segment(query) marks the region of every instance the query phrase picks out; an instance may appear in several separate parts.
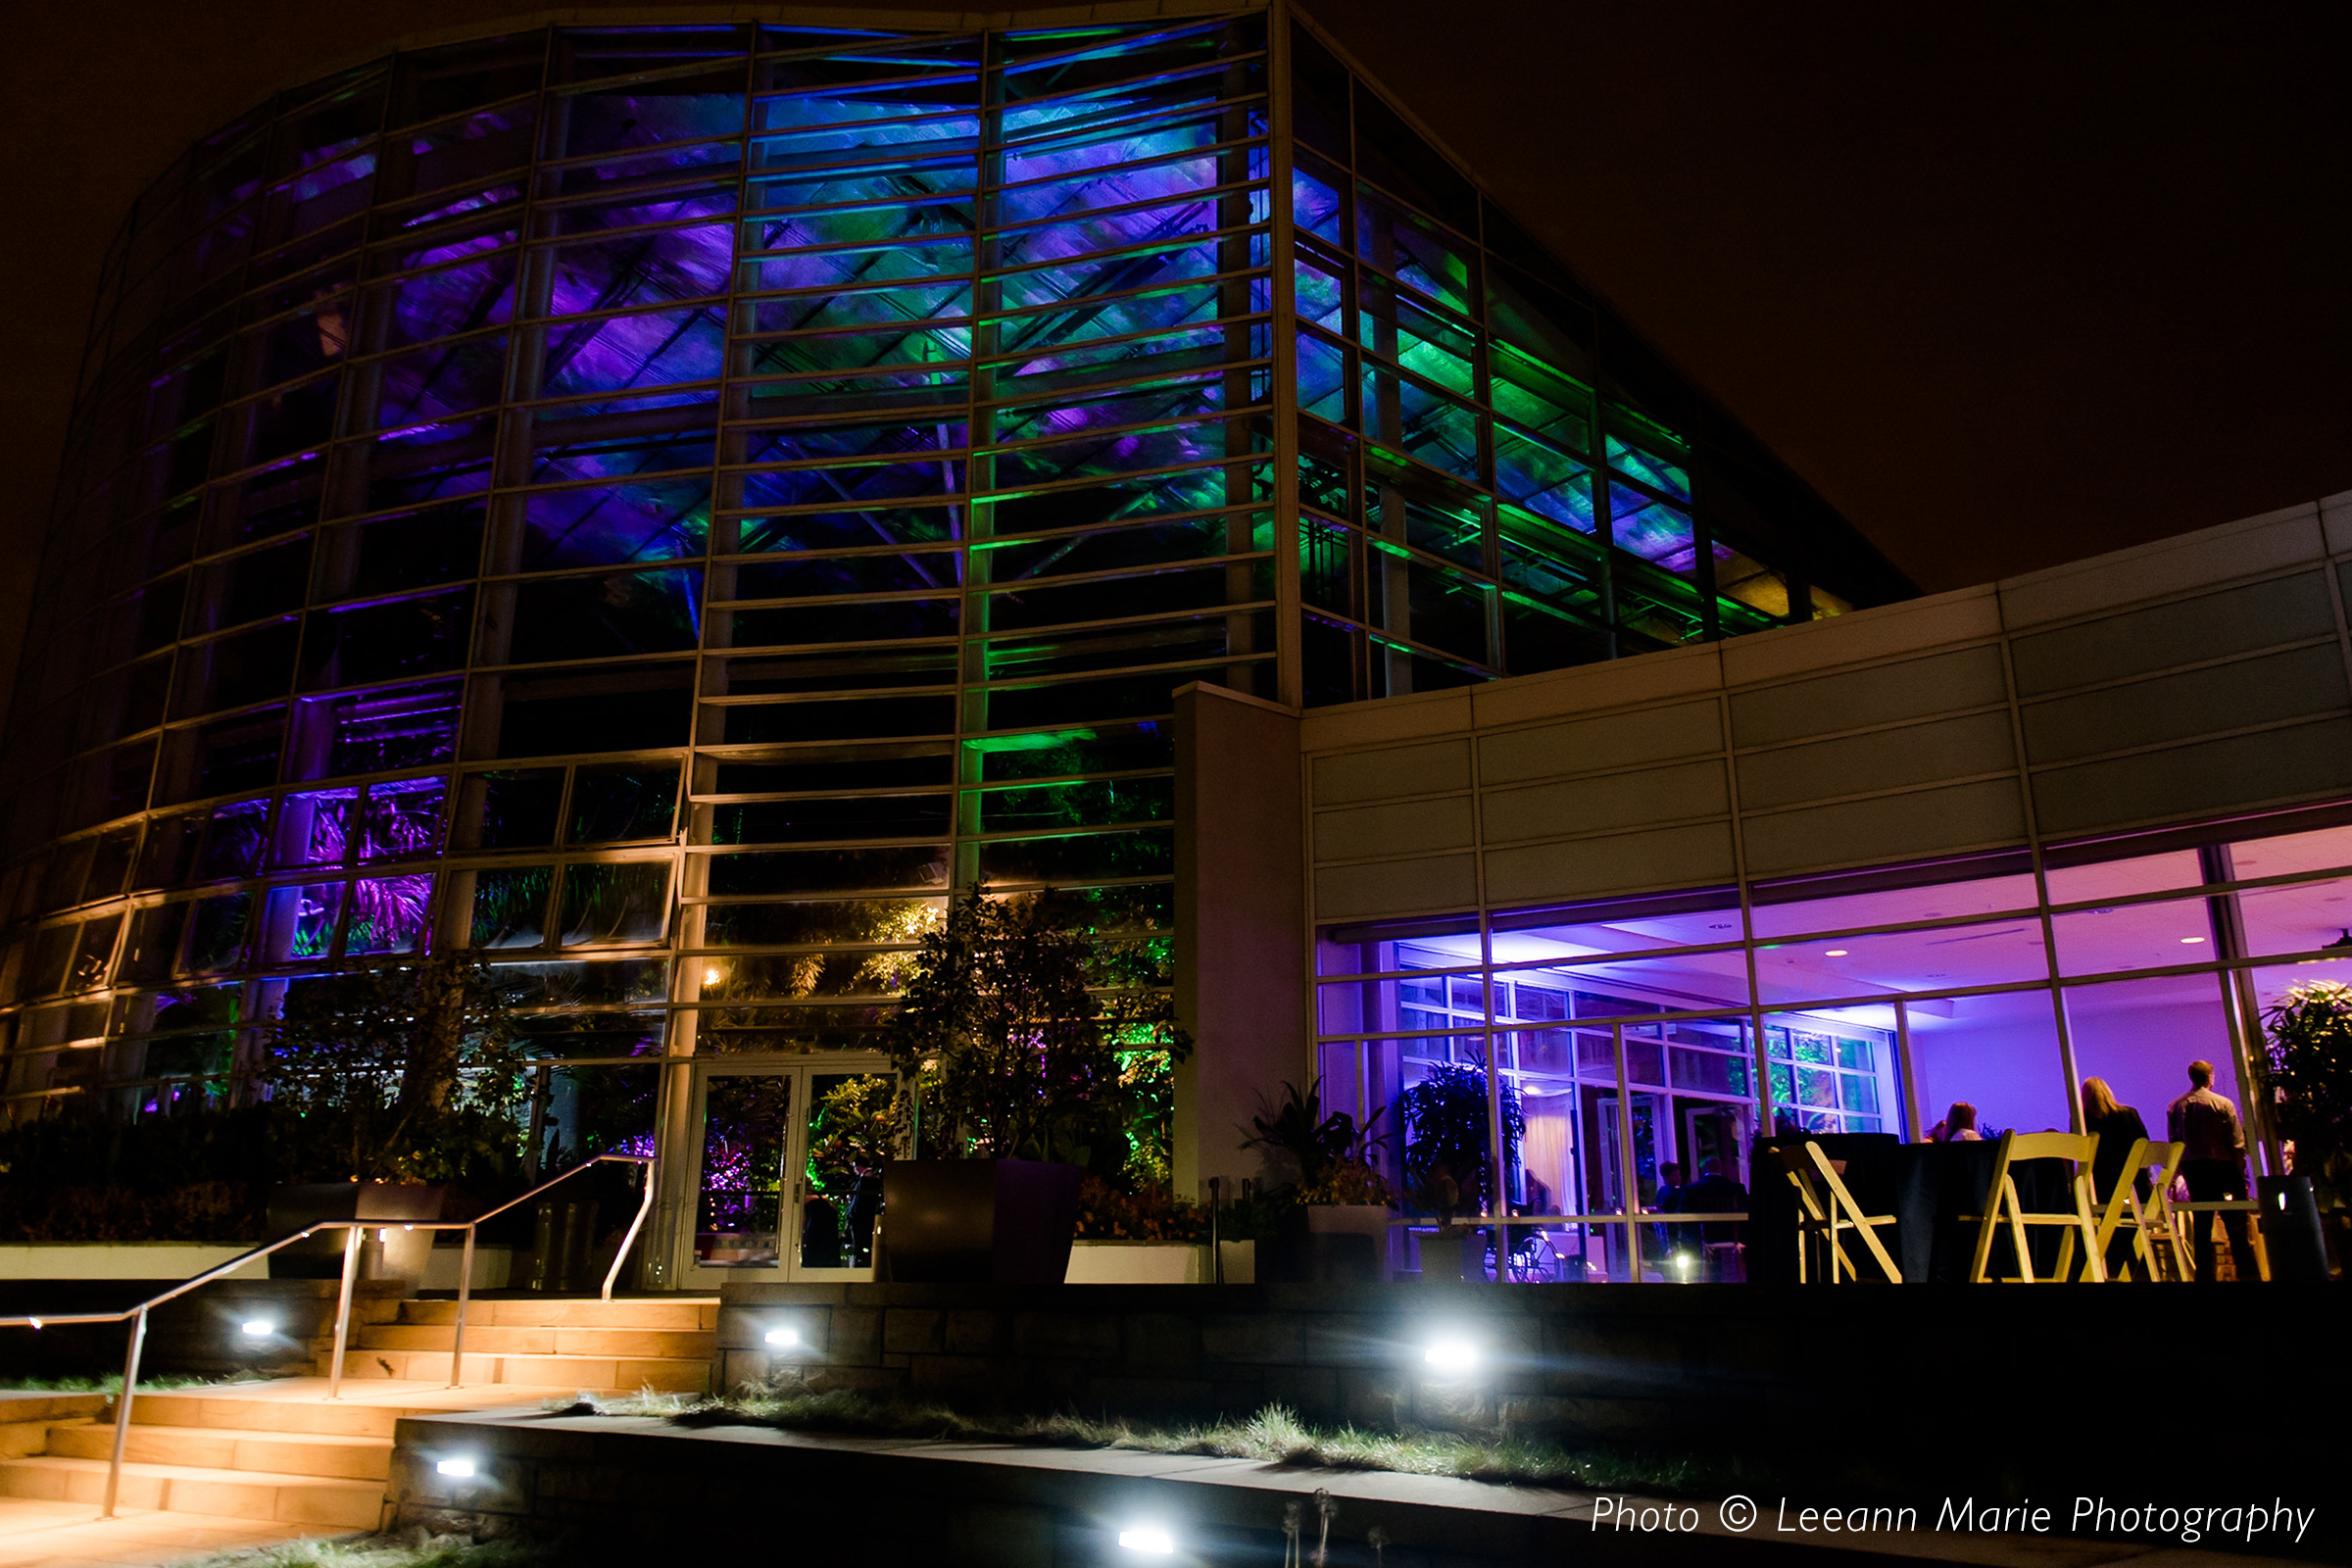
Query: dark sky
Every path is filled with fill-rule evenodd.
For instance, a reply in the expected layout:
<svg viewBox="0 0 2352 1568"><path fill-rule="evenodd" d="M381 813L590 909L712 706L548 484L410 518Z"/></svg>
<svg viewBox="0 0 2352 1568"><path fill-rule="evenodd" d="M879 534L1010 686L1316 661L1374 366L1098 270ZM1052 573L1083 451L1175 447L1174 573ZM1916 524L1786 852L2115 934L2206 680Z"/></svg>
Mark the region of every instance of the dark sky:
<svg viewBox="0 0 2352 1568"><path fill-rule="evenodd" d="M1535 231L1930 591L1960 586L2352 489L2352 57L2339 6L1707 6L1645 0L1327 0L1316 15ZM99 260L127 204L189 141L273 91L411 35L512 18L515 0L416 0L390 6L273 0L74 0L19 9L0 68L0 187L10 227L0 345L0 676L12 669Z"/></svg>

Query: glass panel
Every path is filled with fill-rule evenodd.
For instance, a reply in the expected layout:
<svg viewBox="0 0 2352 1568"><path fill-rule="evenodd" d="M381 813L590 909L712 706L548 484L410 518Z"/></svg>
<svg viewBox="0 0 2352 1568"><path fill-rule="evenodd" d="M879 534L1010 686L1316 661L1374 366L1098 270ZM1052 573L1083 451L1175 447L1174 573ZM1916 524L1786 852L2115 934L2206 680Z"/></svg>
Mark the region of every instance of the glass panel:
<svg viewBox="0 0 2352 1568"><path fill-rule="evenodd" d="M2050 866L2044 872L2051 904L2059 905L2124 898L2138 894L2200 886L2204 880L2197 853L2190 849L2074 866Z"/></svg>
<svg viewBox="0 0 2352 1568"><path fill-rule="evenodd" d="M1830 891L1824 896L1806 898L1804 884L1758 889L1753 915L1756 937L1763 938L1940 918L1952 918L2036 906L2038 897L2030 871L2010 874L1845 892Z"/></svg>
<svg viewBox="0 0 2352 1568"><path fill-rule="evenodd" d="M2341 827L2239 842L2230 847L2235 878L2243 880L2352 866L2352 827Z"/></svg>
<svg viewBox="0 0 2352 1568"><path fill-rule="evenodd" d="M565 946L659 941L666 921L669 862L662 860L610 864L570 865L565 871L563 894L563 941Z"/></svg>
<svg viewBox="0 0 2352 1568"><path fill-rule="evenodd" d="M2070 1040L2082 1075L2102 1080L2117 1102L2137 1112L2142 1133L2133 1134L2123 1117L2109 1127L2085 1126L2103 1138L2097 1163L2100 1197L2106 1196L2128 1151L2119 1141L2139 1134L2161 1142L2167 1138L2166 1107L2190 1087L2185 1067L2197 1059L2216 1064L2218 1081L2231 1078L2232 1048L2226 1008L2226 978L2210 974L2167 977L2067 988L2063 994Z"/></svg>
<svg viewBox="0 0 2352 1568"><path fill-rule="evenodd" d="M2002 1130L2034 1131L2071 1129L2074 1093L2065 1080L2049 992L2039 989L1953 999L1907 999L1906 1006L1920 1118L1925 1123L1949 1125L1951 1107L1962 1102L1974 1107L1979 1130L1988 1139Z"/></svg>
<svg viewBox="0 0 2352 1568"><path fill-rule="evenodd" d="M1551 915L1544 911L1497 914L1494 918L1494 952L1496 962L1574 958L1598 954L1635 952L1740 941L1741 928L1736 893L1727 890L1666 899L1629 900Z"/></svg>
<svg viewBox="0 0 2352 1568"><path fill-rule="evenodd" d="M891 1111L897 1085L891 1075L829 1074L810 1077L806 1170L807 1192L801 1203L800 1261L801 1268L870 1268L874 1224L880 1210L882 1167L895 1153Z"/></svg>
<svg viewBox="0 0 2352 1568"><path fill-rule="evenodd" d="M270 889L268 900L266 941L270 957L300 959L326 957L330 954L346 889L342 882Z"/></svg>
<svg viewBox="0 0 2352 1568"><path fill-rule="evenodd" d="M420 874L377 879L362 879L353 885L351 912L345 942L346 955L414 953L422 948L431 899L433 877Z"/></svg>
<svg viewBox="0 0 2352 1568"><path fill-rule="evenodd" d="M565 773L560 767L483 773L472 780L482 794L480 841L483 848L537 847L554 843Z"/></svg>
<svg viewBox="0 0 2352 1568"><path fill-rule="evenodd" d="M2082 975L2129 969L2162 967L2206 961L2215 956L2208 906L2202 898L2101 906L2052 917L2061 974ZM2293 937L2298 947L2319 947L2319 939L2306 933L2298 919Z"/></svg>
<svg viewBox="0 0 2352 1568"><path fill-rule="evenodd" d="M695 1259L701 1266L718 1268L779 1268L783 1163L791 1111L792 1078L781 1076L712 1076L706 1083L702 1165L695 1234Z"/></svg>
<svg viewBox="0 0 2352 1568"><path fill-rule="evenodd" d="M469 944L476 949L538 947L545 942L547 910L554 880L553 865L485 869L475 873Z"/></svg>
<svg viewBox="0 0 2352 1568"><path fill-rule="evenodd" d="M1888 1004L1769 1014L1764 1021L1775 1132L1903 1134L1905 1122L1894 1011ZM1923 1004L1937 1017L1944 1003ZM1920 1013L1912 1014L1915 1031Z"/></svg>
<svg viewBox="0 0 2352 1568"><path fill-rule="evenodd" d="M2352 948L2352 880L2326 880L2248 890L2235 895L2244 927L2248 954L2255 956Z"/></svg>
<svg viewBox="0 0 2352 1568"><path fill-rule="evenodd" d="M1769 1003L1931 990L2044 979L2048 972L2038 918L2027 917L1989 924L1940 927L1886 934L1824 939L1809 943L1760 945L1755 955L1760 1000Z"/></svg>
<svg viewBox="0 0 2352 1568"><path fill-rule="evenodd" d="M678 773L674 766L657 770L581 768L573 779L566 843L581 844L670 838L678 789Z"/></svg>

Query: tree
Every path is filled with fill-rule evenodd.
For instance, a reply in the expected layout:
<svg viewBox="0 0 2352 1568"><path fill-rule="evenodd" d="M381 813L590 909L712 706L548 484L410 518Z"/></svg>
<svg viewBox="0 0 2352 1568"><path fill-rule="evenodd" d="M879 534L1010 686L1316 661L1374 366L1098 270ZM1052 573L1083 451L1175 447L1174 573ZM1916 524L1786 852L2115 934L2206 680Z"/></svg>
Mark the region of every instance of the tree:
<svg viewBox="0 0 2352 1568"><path fill-rule="evenodd" d="M318 1160L358 1179L448 1180L487 1166L497 1174L516 1155L515 1112L523 1094L514 1044L516 1031L511 999L488 967L465 958L443 955L408 966L359 971L292 985L268 1037L268 1058L260 1076L272 1102L299 1116Z"/></svg>
<svg viewBox="0 0 2352 1568"><path fill-rule="evenodd" d="M2270 1085L2278 1096L2277 1112L2281 1132L2295 1142L2295 1170L2312 1178L2321 1203L2334 1208L2352 1203L2352 985L2318 980L2294 986L2263 1014L2269 1037Z"/></svg>
<svg viewBox="0 0 2352 1568"><path fill-rule="evenodd" d="M1051 902L1042 896L990 897L969 889L952 899L944 923L924 935L903 1000L884 1036L896 1067L920 1096L922 1146L948 1154L1064 1159L1113 1177L1125 1171L1135 1151L1135 1129L1164 1119L1165 1066L1187 1054L1190 1042L1172 1025L1164 998L1120 991L1105 1001L1089 988L1102 963L1091 936L1063 928Z"/></svg>

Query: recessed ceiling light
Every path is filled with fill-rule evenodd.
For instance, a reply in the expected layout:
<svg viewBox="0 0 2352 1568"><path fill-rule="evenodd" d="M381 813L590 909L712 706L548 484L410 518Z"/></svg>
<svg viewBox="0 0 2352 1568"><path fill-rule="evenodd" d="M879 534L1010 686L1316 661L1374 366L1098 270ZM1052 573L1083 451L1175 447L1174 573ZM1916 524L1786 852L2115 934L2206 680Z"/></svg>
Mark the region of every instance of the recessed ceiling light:
<svg viewBox="0 0 2352 1568"><path fill-rule="evenodd" d="M1838 957L1849 956L1848 950L1827 950L1824 956Z"/></svg>
<svg viewBox="0 0 2352 1568"><path fill-rule="evenodd" d="M2199 936L2181 937L2180 942L2185 945L2190 944L2200 944L2206 941L2206 938Z"/></svg>

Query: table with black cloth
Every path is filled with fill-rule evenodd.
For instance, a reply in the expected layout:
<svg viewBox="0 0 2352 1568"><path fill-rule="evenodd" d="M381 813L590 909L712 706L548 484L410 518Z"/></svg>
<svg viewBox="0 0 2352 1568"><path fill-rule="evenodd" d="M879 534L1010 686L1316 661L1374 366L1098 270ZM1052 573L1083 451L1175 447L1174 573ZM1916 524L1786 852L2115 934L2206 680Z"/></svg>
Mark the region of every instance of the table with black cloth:
<svg viewBox="0 0 2352 1568"><path fill-rule="evenodd" d="M1877 1232L1907 1282L1967 1282L1979 1227L1959 1216L1984 1212L1998 1146L1992 1141L1906 1145L1890 1134L1812 1134L1832 1163L1844 1161L1841 1179L1865 1215L1894 1215L1897 1225ZM1751 1153L1751 1201L1745 1268L1750 1283L1795 1283L1798 1199L1766 1152L1777 1148L1799 1152L1804 1138L1757 1139ZM2011 1175L2027 1212L2066 1212L2072 1209L2071 1169L2062 1158L2012 1162ZM2053 1226L2029 1230L2029 1248L2037 1279L2054 1276L2065 1232ZM2005 1223L1996 1234L1987 1273L1994 1278L2017 1275L2014 1252ZM1851 1232L1844 1234L1845 1252L1865 1281L1878 1281L1880 1272L1867 1250ZM1809 1279L1827 1281L1827 1254L1818 1252Z"/></svg>

